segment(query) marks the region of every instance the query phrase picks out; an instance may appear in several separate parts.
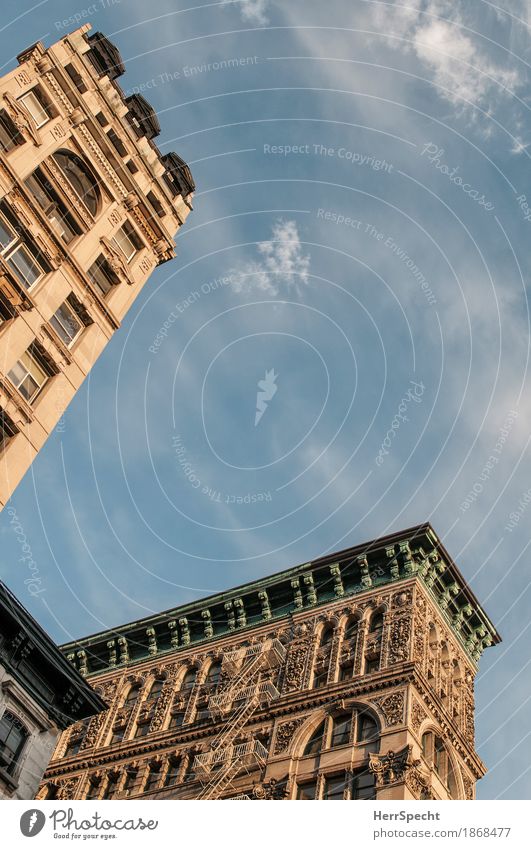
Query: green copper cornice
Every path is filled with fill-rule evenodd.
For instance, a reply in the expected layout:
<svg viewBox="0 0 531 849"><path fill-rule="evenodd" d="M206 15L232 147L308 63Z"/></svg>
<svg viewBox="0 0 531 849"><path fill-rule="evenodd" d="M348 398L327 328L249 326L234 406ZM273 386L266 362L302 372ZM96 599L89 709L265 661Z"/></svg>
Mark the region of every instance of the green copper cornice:
<svg viewBox="0 0 531 849"><path fill-rule="evenodd" d="M472 660L476 663L485 648L500 641L499 635L430 525L424 524L342 551L320 557L316 560L158 614L66 644L61 648L70 661L85 675L98 673L208 641L238 631L246 630L300 611L316 609L335 600L351 598L363 592L414 577L420 579Z"/></svg>

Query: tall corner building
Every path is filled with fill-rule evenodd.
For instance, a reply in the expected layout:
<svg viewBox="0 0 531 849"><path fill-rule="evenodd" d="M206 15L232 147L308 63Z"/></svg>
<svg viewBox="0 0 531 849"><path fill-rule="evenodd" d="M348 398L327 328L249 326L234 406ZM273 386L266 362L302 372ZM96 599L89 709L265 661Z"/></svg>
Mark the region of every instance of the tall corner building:
<svg viewBox="0 0 531 849"><path fill-rule="evenodd" d="M153 141L160 131L157 116L142 95L125 96L117 81L125 69L118 49L101 33L91 34L88 23L46 49L38 42L18 56L19 67L0 78L0 509L3 507L156 266L175 256L174 236L191 209L194 182L188 166L175 152L161 153Z"/></svg>
<svg viewBox="0 0 531 849"><path fill-rule="evenodd" d="M110 708L88 721L76 722L61 737L37 798L82 799L309 799L348 800L474 799L476 782L486 771L474 748L474 681L481 653L501 639L430 525L426 524L307 563L202 600L65 645L62 650Z"/></svg>

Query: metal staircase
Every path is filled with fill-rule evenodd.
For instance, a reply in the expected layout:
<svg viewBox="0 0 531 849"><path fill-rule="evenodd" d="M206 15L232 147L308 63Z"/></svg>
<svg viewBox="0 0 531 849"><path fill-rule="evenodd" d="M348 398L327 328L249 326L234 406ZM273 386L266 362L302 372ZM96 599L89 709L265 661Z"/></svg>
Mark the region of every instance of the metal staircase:
<svg viewBox="0 0 531 849"><path fill-rule="evenodd" d="M260 741L254 739L234 746L234 741L241 733L250 718L259 705L279 697L279 691L271 681L260 681L260 674L266 669L278 666L285 658L286 651L279 639L269 639L263 643L237 649L226 654L223 661L223 671L231 676L231 682L219 692L210 696L208 706L214 718L228 717L224 727L214 740L210 751L195 756L194 765L195 774L204 786L198 798L203 800L219 798L229 787L233 778L243 769L257 765L264 766L267 758L267 751Z"/></svg>

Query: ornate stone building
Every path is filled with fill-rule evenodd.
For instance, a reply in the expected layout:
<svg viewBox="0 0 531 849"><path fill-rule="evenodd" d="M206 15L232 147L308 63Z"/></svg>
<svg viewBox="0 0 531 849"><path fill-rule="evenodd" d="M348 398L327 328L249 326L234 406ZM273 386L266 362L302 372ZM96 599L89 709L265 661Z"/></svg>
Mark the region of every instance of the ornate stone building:
<svg viewBox="0 0 531 849"><path fill-rule="evenodd" d="M77 671L70 666L64 656L39 625L2 582L0 582L0 800L33 799L60 734L76 720L85 721L107 707Z"/></svg>
<svg viewBox="0 0 531 849"><path fill-rule="evenodd" d="M0 509L6 502L156 266L175 256L173 237L190 212L194 183L189 169L176 153L161 154L154 141L160 130L157 116L141 95L125 97L117 81L125 69L117 48L87 24L46 49L40 41L18 56L19 67L0 78Z"/></svg>
<svg viewBox="0 0 531 849"><path fill-rule="evenodd" d="M99 798L388 799L474 799L476 782L486 771L474 748L474 679L481 652L501 639L430 525L422 525L288 570L209 598L63 646L64 653L111 707L88 722L75 723L62 737L47 770L38 798L91 799Z"/></svg>

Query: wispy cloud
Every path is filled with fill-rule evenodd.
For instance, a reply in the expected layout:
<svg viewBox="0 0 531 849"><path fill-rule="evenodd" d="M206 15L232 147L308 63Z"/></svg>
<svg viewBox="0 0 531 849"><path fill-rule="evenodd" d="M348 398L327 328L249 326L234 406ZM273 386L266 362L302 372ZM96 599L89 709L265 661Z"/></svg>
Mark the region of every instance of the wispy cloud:
<svg viewBox="0 0 531 849"><path fill-rule="evenodd" d="M406 7L395 5L376 5L371 8L372 23L382 32L390 35L389 44L406 52L412 51L431 74L442 98L463 110L467 109L467 102L488 108L507 88L511 93L522 81L516 70L497 63L480 45L479 39L474 38L474 28L466 25L461 9L467 10L454 0L450 3L445 0L430 0L425 4L415 0Z"/></svg>
<svg viewBox="0 0 531 849"><path fill-rule="evenodd" d="M246 263L240 268L231 270L234 289L239 292L256 290L276 296L283 289L296 288L301 284L307 284L309 279L310 257L304 253L295 220L278 220L273 226L271 240L259 242L257 248L260 258Z"/></svg>
<svg viewBox="0 0 531 849"><path fill-rule="evenodd" d="M242 20L249 23L253 23L261 25L265 25L269 22L266 14L266 10L269 4L269 0L235 0L226 0L226 5L236 5L239 9Z"/></svg>

